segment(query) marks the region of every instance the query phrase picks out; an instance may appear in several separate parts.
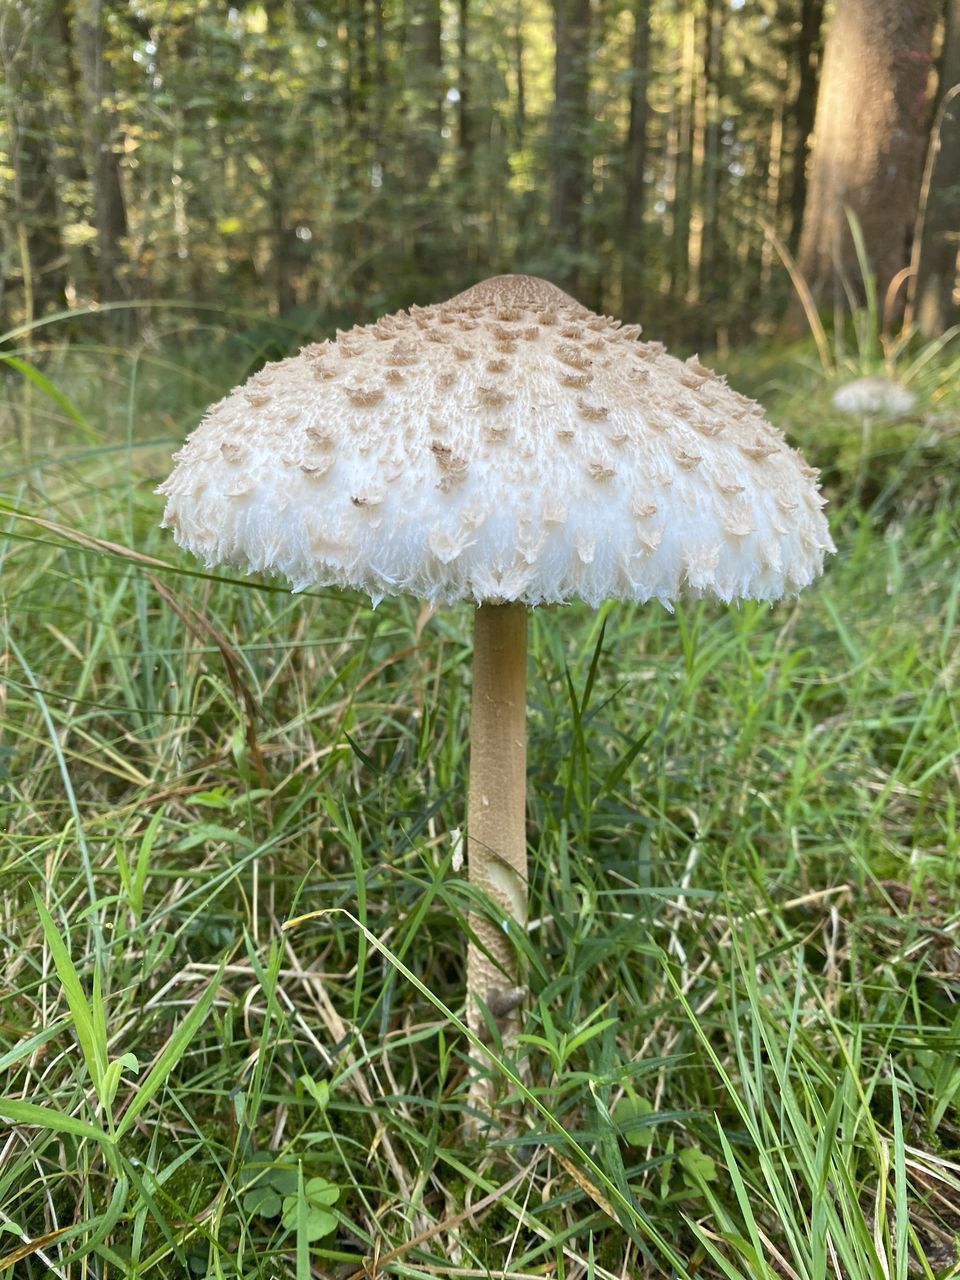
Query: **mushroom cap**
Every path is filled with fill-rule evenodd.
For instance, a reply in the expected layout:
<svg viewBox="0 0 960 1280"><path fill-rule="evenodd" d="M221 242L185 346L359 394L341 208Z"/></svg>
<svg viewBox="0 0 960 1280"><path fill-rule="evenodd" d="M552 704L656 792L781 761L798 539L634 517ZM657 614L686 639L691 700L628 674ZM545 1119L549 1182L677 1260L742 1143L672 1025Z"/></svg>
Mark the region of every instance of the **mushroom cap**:
<svg viewBox="0 0 960 1280"><path fill-rule="evenodd" d="M179 542L206 562L286 575L296 589L333 584L365 590L374 599L405 592L436 601L598 602L609 597L670 602L681 594L770 599L801 589L820 573L831 541L814 472L765 419L762 410L698 362L670 357L661 344L638 342L639 328L595 314L547 281L516 275L490 279L445 302L400 312L303 349L299 355L268 366L211 408L175 458L177 466L159 490L167 499L163 521Z"/></svg>
<svg viewBox="0 0 960 1280"><path fill-rule="evenodd" d="M917 397L914 392L894 381L880 376L865 376L845 384L835 391L831 401L834 408L843 413L878 414L893 416L908 413L916 406Z"/></svg>

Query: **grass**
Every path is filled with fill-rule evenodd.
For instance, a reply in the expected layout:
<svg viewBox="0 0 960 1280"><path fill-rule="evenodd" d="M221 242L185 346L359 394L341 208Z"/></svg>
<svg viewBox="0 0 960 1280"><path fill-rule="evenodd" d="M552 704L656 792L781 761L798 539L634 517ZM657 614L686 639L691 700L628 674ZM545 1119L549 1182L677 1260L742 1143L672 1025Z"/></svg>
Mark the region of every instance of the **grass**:
<svg viewBox="0 0 960 1280"><path fill-rule="evenodd" d="M245 372L247 358L212 328L130 353L88 342L17 351L58 393L10 366L3 381L0 908L2 913L0 1267L18 1276L259 1278L324 1276L687 1277L894 1280L954 1273L960 1214L958 721L960 557L956 480L937 468L955 459L959 402L940 352L917 371L921 420L877 432L861 506L847 501L861 434L836 417L808 360L767 367L754 387L828 477L838 553L820 584L782 606L538 610L532 617L529 734L531 926L522 948L532 995L516 1056L496 1062L470 1043L461 1022L469 890L453 865L464 815L471 617L466 606L426 616L415 601L288 593L270 583L202 572L160 531L154 486L201 408ZM463 1130L470 1063L501 1076L504 1103L491 1133L470 1139Z"/></svg>

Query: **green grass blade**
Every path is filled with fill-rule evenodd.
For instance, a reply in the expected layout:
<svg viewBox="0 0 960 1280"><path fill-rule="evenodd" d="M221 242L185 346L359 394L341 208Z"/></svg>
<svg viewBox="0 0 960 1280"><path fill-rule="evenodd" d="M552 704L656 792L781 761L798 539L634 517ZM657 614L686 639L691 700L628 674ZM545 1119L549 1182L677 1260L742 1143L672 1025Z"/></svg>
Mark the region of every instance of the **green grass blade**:
<svg viewBox="0 0 960 1280"><path fill-rule="evenodd" d="M74 406L67 396L31 363L18 356L0 353L0 361L8 365L19 372L60 407L68 417L80 430L86 439L92 443L100 443L101 435Z"/></svg>
<svg viewBox="0 0 960 1280"><path fill-rule="evenodd" d="M105 1027L88 1001L70 954L58 928L39 896L34 892L35 906L42 925L45 940L50 953L73 1020L76 1036L92 1083L99 1096L107 1063L107 1048Z"/></svg>
<svg viewBox="0 0 960 1280"><path fill-rule="evenodd" d="M155 1062L134 1094L117 1127L116 1136L119 1141L129 1130L135 1120L163 1086L189 1046L194 1035L209 1011L216 996L225 966L225 961L211 980L202 996L172 1034Z"/></svg>
<svg viewBox="0 0 960 1280"><path fill-rule="evenodd" d="M53 1108L12 1099L0 1098L0 1115L13 1123L34 1126L53 1132L61 1133L89 1139L98 1143L107 1144L112 1141L106 1132L87 1122Z"/></svg>

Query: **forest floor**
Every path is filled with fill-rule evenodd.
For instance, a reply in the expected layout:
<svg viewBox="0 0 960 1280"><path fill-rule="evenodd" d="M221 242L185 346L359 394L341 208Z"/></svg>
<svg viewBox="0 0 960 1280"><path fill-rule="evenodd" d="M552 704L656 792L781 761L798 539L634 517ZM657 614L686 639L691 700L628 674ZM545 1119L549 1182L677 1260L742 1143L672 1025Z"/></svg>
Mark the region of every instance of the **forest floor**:
<svg viewBox="0 0 960 1280"><path fill-rule="evenodd" d="M160 528L155 486L202 407L247 372L236 351L198 332L187 342L129 352L81 342L44 352L41 374L8 366L3 376L0 824L0 1061L5 1129L0 1137L0 1266L22 1277L554 1277L703 1276L902 1280L956 1270L960 1209L960 833L960 520L960 405L955 347L903 359L920 401L914 415L895 425L839 419L808 348L732 365L731 381L758 397L824 474L837 554L803 598L776 606L572 607L533 613L529 675L529 834L532 924L523 948L531 995L517 1060L500 1067L471 1046L461 1026L468 891L453 865L464 815L471 617L467 606L424 616L416 602L308 592L201 571ZM472 1138L463 1129L471 1057L499 1078L503 1101L493 1128Z"/></svg>

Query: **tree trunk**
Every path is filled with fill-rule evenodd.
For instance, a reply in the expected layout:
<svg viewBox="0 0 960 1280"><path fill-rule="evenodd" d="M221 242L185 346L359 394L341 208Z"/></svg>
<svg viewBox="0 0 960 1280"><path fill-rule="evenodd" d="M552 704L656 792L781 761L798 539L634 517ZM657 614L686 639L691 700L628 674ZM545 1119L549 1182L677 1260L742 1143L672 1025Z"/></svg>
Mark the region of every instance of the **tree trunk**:
<svg viewBox="0 0 960 1280"><path fill-rule="evenodd" d="M644 243L645 177L647 141L650 22L650 0L635 0L629 103L629 121L624 160L624 204L622 238L621 281L622 312L630 322L640 317L644 309L645 299Z"/></svg>
<svg viewBox="0 0 960 1280"><path fill-rule="evenodd" d="M765 210L765 221L775 228L780 225L779 214L782 192L782 173L784 130L784 108L785 94L776 94L776 103L771 122L771 130L768 150ZM774 249L769 237L764 237L760 254L760 274L759 299L762 307L767 308L771 284ZM778 69L778 82L786 88L786 68L782 63Z"/></svg>
<svg viewBox="0 0 960 1280"><path fill-rule="evenodd" d="M678 99L673 212L673 236L671 250L671 270L672 292L678 300L686 295L689 277L689 242L692 202L693 161L692 148L693 113L696 70L695 66L697 18L697 7L688 7L682 19L680 61L677 78L678 84Z"/></svg>
<svg viewBox="0 0 960 1280"><path fill-rule="evenodd" d="M104 35L101 0L76 0L74 12L75 44L86 111L87 139L90 156L89 170L92 182L97 238L100 301L122 300L125 293L119 272L123 261L122 240L127 234L127 222L118 157L115 150L111 100L112 92L109 67L103 56Z"/></svg>
<svg viewBox="0 0 960 1280"><path fill-rule="evenodd" d="M702 251L703 273L703 297L710 304L720 296L718 284L718 258L720 209L719 186L722 171L721 148L721 128L724 66L723 49L725 22L725 6L722 0L712 0L709 15L707 42L707 122L704 187L704 223Z"/></svg>
<svg viewBox="0 0 960 1280"><path fill-rule="evenodd" d="M44 70L40 67L43 32L34 28L34 20L11 7L0 24L0 56L6 88L7 152L13 174L11 188L17 250L20 260L23 318L28 322L51 306L64 306L66 282L66 260L61 236L60 213L49 141L50 133L45 105Z"/></svg>
<svg viewBox="0 0 960 1280"><path fill-rule="evenodd" d="M798 263L818 303L839 299L841 287L861 293L861 273L847 219L846 208L858 219L881 297L896 274L906 265L917 210L927 117L926 89L930 66L936 0L839 0L828 33L814 129L812 171L804 211Z"/></svg>
<svg viewBox="0 0 960 1280"><path fill-rule="evenodd" d="M690 170L690 212L687 242L687 287L685 300L692 308L700 301L704 220L705 171L709 78L711 13L707 10L695 15L694 40L694 53L691 81L692 124Z"/></svg>
<svg viewBox="0 0 960 1280"><path fill-rule="evenodd" d="M954 300L960 243L960 0L947 0L944 44L941 58L939 100L931 137L927 164L928 186L918 228L919 252L916 275L912 282L912 304L915 322L924 336L935 337L957 321L957 308Z"/></svg>
<svg viewBox="0 0 960 1280"><path fill-rule="evenodd" d="M441 155L443 116L442 71L442 26L440 0L415 0L410 9L411 22L408 34L411 108L409 116L410 142L410 174L413 180L412 201L414 225L411 229L414 268L419 283L429 279L437 266L430 244L435 236L436 197L431 187Z"/></svg>
<svg viewBox="0 0 960 1280"><path fill-rule="evenodd" d="M469 34L469 0L458 0L458 87L457 124L458 164L462 173L467 174L471 173L473 162L473 140L470 111L471 94L470 89Z"/></svg>
<svg viewBox="0 0 960 1280"><path fill-rule="evenodd" d="M811 138L814 125L822 48L821 31L822 27L824 0L801 0L801 21L795 44L795 62L798 72L797 90L793 107L794 142L792 149L792 169L790 195L790 229L788 242L791 252L796 254L800 237L807 190L807 169Z"/></svg>
<svg viewBox="0 0 960 1280"><path fill-rule="evenodd" d="M550 219L553 243L560 252L556 273L558 283L574 292L579 290L586 178L589 107L590 0L554 0L555 51L555 83L551 130L551 155L552 179Z"/></svg>

